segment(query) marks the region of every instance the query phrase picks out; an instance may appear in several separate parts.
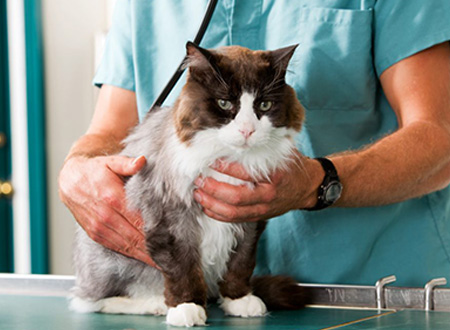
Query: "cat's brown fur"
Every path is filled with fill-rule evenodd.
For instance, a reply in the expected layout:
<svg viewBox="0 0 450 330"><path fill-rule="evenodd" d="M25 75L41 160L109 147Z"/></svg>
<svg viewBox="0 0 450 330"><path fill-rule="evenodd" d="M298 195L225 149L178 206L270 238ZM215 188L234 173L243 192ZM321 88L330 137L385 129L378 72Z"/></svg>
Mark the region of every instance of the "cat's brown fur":
<svg viewBox="0 0 450 330"><path fill-rule="evenodd" d="M270 89L272 93L279 93L283 97L277 97L277 101L281 102L280 107L285 110L278 113L272 122L276 127L285 126L299 131L304 118L304 109L296 98L295 92L290 86L285 84L284 80L287 64L295 48L281 50L277 57L268 51L253 51L243 47L235 46L229 46L215 50L207 51L212 63L205 63L204 54L200 53L196 47L187 47L188 61L194 64L190 66L186 84L183 88L181 95L174 107L173 115L177 133L181 141L187 142L200 130L219 126L227 123L227 118L209 116L209 108L217 105L211 104L211 95L215 95L214 99L222 98L227 99L234 94L236 98L243 89L248 91ZM210 65L220 67L220 79L218 79L216 71Z"/></svg>

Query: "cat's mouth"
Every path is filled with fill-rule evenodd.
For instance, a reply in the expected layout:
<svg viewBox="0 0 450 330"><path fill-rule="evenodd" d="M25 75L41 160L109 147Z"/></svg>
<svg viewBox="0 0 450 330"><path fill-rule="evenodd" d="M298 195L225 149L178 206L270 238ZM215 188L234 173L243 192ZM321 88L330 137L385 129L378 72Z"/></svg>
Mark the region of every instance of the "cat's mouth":
<svg viewBox="0 0 450 330"><path fill-rule="evenodd" d="M246 149L251 147L248 141L249 140L246 140L241 147L242 148Z"/></svg>
<svg viewBox="0 0 450 330"><path fill-rule="evenodd" d="M256 141L253 137L254 136L247 136L244 135L240 136L239 142L235 144L241 149L244 150L246 150L253 147L254 146Z"/></svg>
<svg viewBox="0 0 450 330"><path fill-rule="evenodd" d="M242 142L243 143L233 145L234 149L241 152L244 151L248 151L248 150L253 148L254 146L254 144L249 142L247 139L246 141Z"/></svg>

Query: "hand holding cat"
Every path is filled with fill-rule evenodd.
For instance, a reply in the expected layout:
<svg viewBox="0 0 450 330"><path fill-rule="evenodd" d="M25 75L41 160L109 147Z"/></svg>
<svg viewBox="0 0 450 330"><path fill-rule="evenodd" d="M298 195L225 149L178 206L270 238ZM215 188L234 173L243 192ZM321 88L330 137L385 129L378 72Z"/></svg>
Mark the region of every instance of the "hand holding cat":
<svg viewBox="0 0 450 330"><path fill-rule="evenodd" d="M146 251L144 234L141 229L143 221L140 214L128 210L126 206L123 176L130 176L138 172L146 163L145 156L134 159L121 156L106 156L89 158L78 156L68 159L64 165L59 178L60 194L61 199L71 211L80 225L93 240L113 250L151 265L156 266Z"/></svg>
<svg viewBox="0 0 450 330"><path fill-rule="evenodd" d="M205 178L199 178L194 182L197 187L194 193L194 198L202 207L205 214L214 219L227 222L246 222L264 220L283 214L291 210L311 207L315 205L317 198L317 188L323 175L323 171L317 161L308 158L296 152L287 169L280 169L275 171L268 180L254 181L239 163L226 163L220 160L214 164L213 169L224 174L246 181L252 182L256 185L253 189L246 185L237 186L221 182L209 177Z"/></svg>

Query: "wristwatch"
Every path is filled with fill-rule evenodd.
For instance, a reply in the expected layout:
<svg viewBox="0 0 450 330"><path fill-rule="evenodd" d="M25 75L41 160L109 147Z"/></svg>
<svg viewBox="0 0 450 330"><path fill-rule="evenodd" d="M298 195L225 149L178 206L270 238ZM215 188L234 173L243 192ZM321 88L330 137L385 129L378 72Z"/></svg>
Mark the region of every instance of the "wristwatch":
<svg viewBox="0 0 450 330"><path fill-rule="evenodd" d="M342 191L343 187L339 179L337 171L333 163L329 159L325 158L314 158L320 163L323 168L325 172L325 176L321 184L318 189L318 197L316 205L313 207L305 210L321 210L330 206L336 202L340 198Z"/></svg>

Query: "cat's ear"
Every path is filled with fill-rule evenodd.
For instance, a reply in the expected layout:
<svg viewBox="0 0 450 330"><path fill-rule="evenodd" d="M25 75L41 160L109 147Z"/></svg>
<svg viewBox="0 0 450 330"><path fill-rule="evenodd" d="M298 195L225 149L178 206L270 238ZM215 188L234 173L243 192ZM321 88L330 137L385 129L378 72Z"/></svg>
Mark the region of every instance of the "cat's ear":
<svg viewBox="0 0 450 330"><path fill-rule="evenodd" d="M196 68L200 69L215 68L215 64L214 55L209 51L197 45L192 42L188 41L186 45L186 59L184 63L184 67Z"/></svg>
<svg viewBox="0 0 450 330"><path fill-rule="evenodd" d="M297 44L290 46L271 51L272 61L273 59L273 65L277 68L282 72L286 72L289 62L298 46L298 44Z"/></svg>

